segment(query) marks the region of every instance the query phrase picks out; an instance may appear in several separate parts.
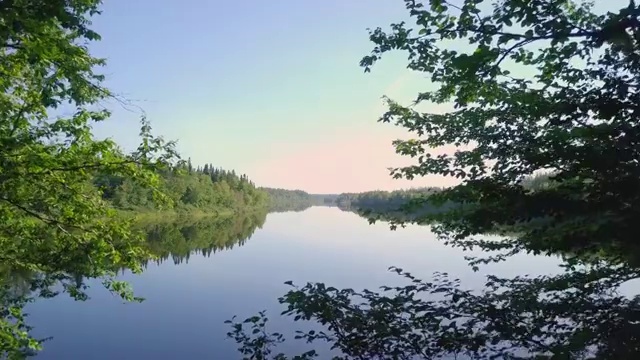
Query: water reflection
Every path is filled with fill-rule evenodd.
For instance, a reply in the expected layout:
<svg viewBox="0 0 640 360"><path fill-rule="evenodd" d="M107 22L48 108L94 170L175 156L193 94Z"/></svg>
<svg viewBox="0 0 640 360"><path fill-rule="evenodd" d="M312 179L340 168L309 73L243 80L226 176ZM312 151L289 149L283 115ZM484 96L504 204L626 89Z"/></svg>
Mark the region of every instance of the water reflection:
<svg viewBox="0 0 640 360"><path fill-rule="evenodd" d="M207 258L219 251L228 250L244 245L251 237L256 230L264 225L267 213L266 211L258 211L231 217L190 219L186 218L170 221L146 223L139 225L147 235L147 245L149 249L157 258L153 261L158 265L171 258L175 264L188 263L190 256L201 254Z"/></svg>
<svg viewBox="0 0 640 360"><path fill-rule="evenodd" d="M412 226L392 232L385 223L370 225L358 215L333 208L315 207L301 213L295 212L271 214L265 222L265 213L222 219L182 220L139 224L147 232L149 249L157 256L157 260L149 261L143 274L133 275L126 271L121 278L132 283L137 295L147 298L142 304L126 304L109 294L93 279L81 279L83 284L91 285L89 302L72 302L66 295L27 306L36 337L54 336L37 359L83 358L112 359L239 358L235 343L224 339L229 327L222 323L232 315L249 316L264 308L272 315L271 330L286 333L300 327L289 319L277 317L283 309L276 299L289 289L283 283L288 280L301 285L307 281L318 281L340 287L376 289L380 284L396 285L398 278L386 270L388 266L400 266L426 279L434 271L445 271L461 279L468 288L480 287L488 273L512 276L525 273L535 275L557 272L558 259L522 255L506 262L490 266L476 273L467 266L464 255L474 254L449 247L437 241L427 226ZM308 350L307 344L293 343L281 351L293 354ZM22 294L26 289L24 284L16 294ZM75 280L70 276L65 282L72 284ZM207 258L215 252L215 258Z"/></svg>
<svg viewBox="0 0 640 360"><path fill-rule="evenodd" d="M146 234L146 246L154 257L142 265L146 269L152 264L157 266L170 259L177 265L189 262L190 257L194 255L209 257L215 253L244 245L258 229L264 225L267 211L256 211L225 217L180 218L169 220L148 221L137 224L138 229ZM21 314L17 311L40 298L53 298L65 293L75 300L88 300L87 290L91 284L99 287L97 280L85 277L82 273L44 273L22 268L11 268L0 265L0 325L14 334L13 339L0 339L0 358L20 358L34 356L33 352L27 349L28 339L20 334L33 330L29 324L29 314ZM40 341L52 340L46 333L47 338L36 338ZM123 276L129 269L121 269ZM10 349L21 349L16 354Z"/></svg>

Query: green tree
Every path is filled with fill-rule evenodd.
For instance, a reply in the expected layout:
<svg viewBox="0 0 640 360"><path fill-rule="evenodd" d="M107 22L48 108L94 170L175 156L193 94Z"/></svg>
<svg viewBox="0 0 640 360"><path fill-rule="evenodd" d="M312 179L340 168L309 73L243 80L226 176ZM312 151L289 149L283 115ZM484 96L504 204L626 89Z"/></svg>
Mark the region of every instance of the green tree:
<svg viewBox="0 0 640 360"><path fill-rule="evenodd" d="M340 290L316 283L292 290L280 300L287 305L286 314L319 322L325 331L299 335L308 340L326 340L350 359L403 359L463 355L478 358L628 359L640 356L639 295L623 296L617 291L620 284L640 276L637 264L630 255L636 252L637 218L640 212L640 168L638 146L640 131L640 9L633 0L604 14L595 13L590 3L564 0L432 1L405 0L405 6L416 25L392 24L390 30L374 29L369 36L375 47L361 62L366 72L389 51L400 50L408 55L408 69L427 75L435 89L418 94L411 107L386 98L389 109L381 118L381 122L392 122L416 134L418 138L394 143L398 153L418 159L417 164L393 170L392 176L410 178L431 174L458 178L463 182L424 198L431 203L460 204L442 212L425 214L423 220L435 221L434 231L451 246L478 247L493 254L471 260L471 266L504 259L521 251L536 254L564 254L566 273L557 276L505 279L489 276L484 292L473 293L460 289L456 282L440 274L427 283L398 270L411 281L406 287L387 288L382 292ZM232 334L241 345L241 350L253 349L266 358L254 344L275 344L278 336L246 335L243 323L235 323ZM475 236L518 224L517 234L497 241ZM550 172L550 186L526 187L526 180L541 171ZM418 111L418 104L451 104L451 111L432 113ZM428 149L446 145L460 146L458 151L434 157Z"/></svg>
<svg viewBox="0 0 640 360"><path fill-rule="evenodd" d="M100 37L90 29L90 17L99 13L99 0L16 0L0 2L0 219L0 262L3 266L39 273L46 273L48 277L62 282L71 295L82 298L80 293L72 289L77 274L104 279L105 286L127 299L133 299L129 289L111 277L120 266L137 270L148 254L140 245L141 237L131 230L129 222L118 218L93 183L97 175L111 175L125 178L153 191L155 199L162 200L162 193L157 191L158 179L156 172L175 156L173 145L151 135L149 123L143 119L141 131L142 143L133 154L124 154L112 140L96 140L92 134L91 124L109 119L109 112L100 105L114 96L100 84L104 77L95 71L105 61L91 56L85 44ZM23 301L0 296L0 357L18 357L27 348L37 348L40 344L29 337L21 312Z"/></svg>
<svg viewBox="0 0 640 360"><path fill-rule="evenodd" d="M323 205L324 203L317 198L315 198L310 194L301 190L291 190L275 188L259 188L268 195L270 211L276 212L285 211L302 211L314 205Z"/></svg>
<svg viewBox="0 0 640 360"><path fill-rule="evenodd" d="M200 199L199 193L193 188L189 186L188 185L185 192L182 197L182 201L187 204L197 205Z"/></svg>

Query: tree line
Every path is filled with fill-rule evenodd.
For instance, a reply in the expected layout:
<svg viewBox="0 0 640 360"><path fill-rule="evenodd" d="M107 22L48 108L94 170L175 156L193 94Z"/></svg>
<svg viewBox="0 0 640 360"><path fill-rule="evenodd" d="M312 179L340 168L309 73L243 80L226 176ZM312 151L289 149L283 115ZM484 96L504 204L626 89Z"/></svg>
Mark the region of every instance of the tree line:
<svg viewBox="0 0 640 360"><path fill-rule="evenodd" d="M435 201L429 201L429 197L446 190L442 187L423 187L390 191L377 190L359 193L344 193L337 196L336 203L339 208L346 211L353 211L371 219L377 219L386 220L391 222L395 220L420 222L418 221L427 215L450 210L456 205L461 206L450 201L444 203ZM553 185L552 174L548 172L541 173L525 177L519 182L524 191L538 191Z"/></svg>
<svg viewBox="0 0 640 360"><path fill-rule="evenodd" d="M387 191L378 190L359 193L346 193L340 194L336 200L337 207L347 210L361 210L384 211L394 211L399 210L411 200L417 198L427 196L436 192L441 191L441 188L431 187L417 188L401 190Z"/></svg>
<svg viewBox="0 0 640 360"><path fill-rule="evenodd" d="M167 197L171 208L186 210L197 209L205 211L267 207L269 200L268 195L263 191L257 188L253 182L244 174L239 175L233 170L228 171L208 164L194 168L190 160L185 164L177 165L158 171L160 182L157 190ZM143 186L132 179L110 174L102 174L97 176L94 182L102 192L102 197L118 209L137 211L141 211L158 208L153 189Z"/></svg>
<svg viewBox="0 0 640 360"><path fill-rule="evenodd" d="M291 190L279 188L275 188L261 187L260 190L264 191L268 194L270 211L276 212L297 211L302 211L313 206L330 206L335 205L338 195L328 194L311 194L302 190Z"/></svg>

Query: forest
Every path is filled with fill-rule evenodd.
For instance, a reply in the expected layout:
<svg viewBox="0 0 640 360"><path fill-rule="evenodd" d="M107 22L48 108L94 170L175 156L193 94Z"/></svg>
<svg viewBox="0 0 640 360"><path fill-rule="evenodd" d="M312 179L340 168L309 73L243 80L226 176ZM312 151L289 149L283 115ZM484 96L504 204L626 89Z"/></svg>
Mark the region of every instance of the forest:
<svg viewBox="0 0 640 360"><path fill-rule="evenodd" d="M346 210L368 210L391 211L398 210L412 199L424 197L441 190L440 188L417 188L413 189L387 191L378 190L359 193L346 193L340 194L336 201L337 206Z"/></svg>
<svg viewBox="0 0 640 360"><path fill-rule="evenodd" d="M308 192L301 190L289 190L287 189L262 187L258 189L267 193L269 198L269 209L274 212L301 211L313 206L334 206L339 195L329 194L309 194Z"/></svg>
<svg viewBox="0 0 640 360"><path fill-rule="evenodd" d="M416 221L428 214L449 210L454 206L453 202L441 202L429 200L430 196L442 192L445 188L437 187L422 187L409 189L389 191L371 191L359 193L344 193L337 196L336 203L339 208L346 211L353 211L373 219L385 219L390 221L394 218L405 221ZM532 192L547 188L553 184L552 173L548 172L542 172L538 174L524 177L519 183L525 191Z"/></svg>
<svg viewBox="0 0 640 360"><path fill-rule="evenodd" d="M207 212L267 207L269 203L269 197L265 192L257 188L253 182L245 175L237 175L234 170L227 171L208 164L194 168L189 160L186 164L177 165L158 172L160 178L159 191L167 197L170 208L186 211L198 210ZM102 174L97 176L94 182L102 192L103 198L107 200L118 209L133 211L139 211L158 210L158 205L154 201L152 189L143 186L130 179L120 176Z"/></svg>

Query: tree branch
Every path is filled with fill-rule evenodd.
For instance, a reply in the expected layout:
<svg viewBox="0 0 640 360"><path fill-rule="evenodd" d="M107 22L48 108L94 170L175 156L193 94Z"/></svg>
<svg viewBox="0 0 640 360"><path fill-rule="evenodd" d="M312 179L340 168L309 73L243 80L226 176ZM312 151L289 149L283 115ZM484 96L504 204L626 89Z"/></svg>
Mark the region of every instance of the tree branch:
<svg viewBox="0 0 640 360"><path fill-rule="evenodd" d="M64 232L68 234L70 233L67 230L63 228L63 226L77 229L85 231L85 229L79 226L64 223L54 219L46 217L39 213L29 209L26 207L12 200L5 197L0 197L0 200L4 201L12 206L17 208L29 215L42 221L50 225L54 225Z"/></svg>
<svg viewBox="0 0 640 360"><path fill-rule="evenodd" d="M73 166L65 167L61 167L51 168L37 172L25 173L26 176L38 175L60 171L60 172L75 171L89 169L95 169L104 167L108 166L133 164L142 165L143 163L139 161L135 160L124 160L126 161L114 162L94 163L90 163Z"/></svg>

